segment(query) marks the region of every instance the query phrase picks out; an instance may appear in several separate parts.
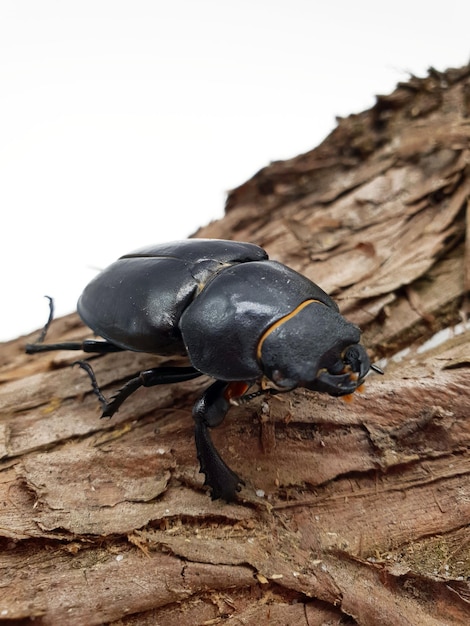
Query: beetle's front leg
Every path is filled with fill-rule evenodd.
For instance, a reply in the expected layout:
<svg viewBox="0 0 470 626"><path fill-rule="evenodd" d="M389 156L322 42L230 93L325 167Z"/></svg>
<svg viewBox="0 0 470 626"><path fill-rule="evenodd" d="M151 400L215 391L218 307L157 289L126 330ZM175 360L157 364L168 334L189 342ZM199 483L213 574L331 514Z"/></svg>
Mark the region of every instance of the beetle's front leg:
<svg viewBox="0 0 470 626"><path fill-rule="evenodd" d="M205 484L212 488L211 496L213 500L221 498L227 501L231 501L244 483L236 473L231 470L221 457L214 445L210 436L209 428L217 426L222 422L230 406L230 398L241 394L240 383L228 383L224 381L216 381L206 390L193 407L193 417L195 421L195 436L197 455L200 462L200 470L205 476ZM243 391L247 388L246 384L242 383Z"/></svg>

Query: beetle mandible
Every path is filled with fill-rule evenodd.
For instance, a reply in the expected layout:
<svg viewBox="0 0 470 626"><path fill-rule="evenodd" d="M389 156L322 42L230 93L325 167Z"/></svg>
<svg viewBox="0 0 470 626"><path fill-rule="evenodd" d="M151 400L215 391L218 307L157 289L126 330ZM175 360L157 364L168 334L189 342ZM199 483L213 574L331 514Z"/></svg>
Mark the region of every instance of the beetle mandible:
<svg viewBox="0 0 470 626"><path fill-rule="evenodd" d="M26 346L26 353L63 349L82 350L88 353L106 353L127 350L165 355L186 354L190 362L188 367L158 367L142 371L132 378L108 401L101 392L89 363L85 361L78 362L89 374L94 391L102 405L102 416L112 416L129 396L139 388L188 380L205 374L215 379L193 406L197 456L213 499L232 500L243 482L222 459L211 440L209 429L220 424L232 404L262 393L279 393L301 387L335 396L351 394L361 385L370 368L381 373L379 368L371 363L364 347L360 343L361 330L341 315L335 302L315 283L279 262L269 260L265 250L255 244L211 239L189 239L144 248L124 256L97 275L82 292L77 307L80 317L102 340L48 344L42 343L52 318L52 300L50 317L39 340ZM261 391L246 395L249 386L258 383Z"/></svg>

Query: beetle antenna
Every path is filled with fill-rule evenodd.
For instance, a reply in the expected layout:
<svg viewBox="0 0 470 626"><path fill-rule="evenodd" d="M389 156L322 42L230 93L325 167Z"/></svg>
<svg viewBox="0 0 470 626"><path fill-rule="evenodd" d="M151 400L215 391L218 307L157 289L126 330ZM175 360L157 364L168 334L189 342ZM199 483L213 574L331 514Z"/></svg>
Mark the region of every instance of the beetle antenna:
<svg viewBox="0 0 470 626"><path fill-rule="evenodd" d="M384 371L378 366L374 364L371 364L370 367L372 370L379 374L384 375Z"/></svg>

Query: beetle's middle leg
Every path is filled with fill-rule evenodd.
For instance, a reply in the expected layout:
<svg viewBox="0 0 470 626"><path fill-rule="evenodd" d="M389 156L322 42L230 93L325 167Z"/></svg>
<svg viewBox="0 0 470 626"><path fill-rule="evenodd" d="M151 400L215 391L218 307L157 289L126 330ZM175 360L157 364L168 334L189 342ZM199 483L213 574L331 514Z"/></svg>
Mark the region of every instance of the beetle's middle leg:
<svg viewBox="0 0 470 626"><path fill-rule="evenodd" d="M108 400L104 396L97 382L95 375L91 366L87 361L77 361L76 364L86 371L91 381L93 391L98 398L102 406L102 413L101 417L111 417L115 414L126 399L141 387L149 387L164 384L168 384L186 381L200 376L203 374L192 367L157 367L142 371L131 379Z"/></svg>
<svg viewBox="0 0 470 626"><path fill-rule="evenodd" d="M228 383L224 381L216 381L206 390L193 407L193 417L195 421L195 437L197 453L201 468L201 472L205 475L205 484L211 487L212 491L211 495L212 499L222 498L227 501L233 500L237 491L239 491L243 482L237 474L231 470L221 457L214 445L210 436L209 428L217 426L222 422L231 404L231 399L242 394L249 386L244 383Z"/></svg>

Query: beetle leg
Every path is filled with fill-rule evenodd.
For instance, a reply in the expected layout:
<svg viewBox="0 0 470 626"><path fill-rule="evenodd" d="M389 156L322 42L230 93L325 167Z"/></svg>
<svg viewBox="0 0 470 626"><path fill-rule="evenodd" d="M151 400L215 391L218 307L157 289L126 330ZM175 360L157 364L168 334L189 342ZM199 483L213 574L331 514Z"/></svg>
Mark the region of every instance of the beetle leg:
<svg viewBox="0 0 470 626"><path fill-rule="evenodd" d="M41 352L60 350L81 350L88 353L98 353L102 354L120 351L125 349L107 341L97 340L85 340L82 342L64 342L52 344L45 344L43 343L54 316L54 302L51 297L45 296L49 301L49 314L48 319L41 332L37 340L34 343L25 345L25 352L28 354L33 354Z"/></svg>
<svg viewBox="0 0 470 626"><path fill-rule="evenodd" d="M54 314L54 302L52 297L46 295L45 297L49 302L49 314L48 319L41 332L36 342L36 343L41 344L44 340L48 331L49 327L53 320Z"/></svg>
<svg viewBox="0 0 470 626"><path fill-rule="evenodd" d="M223 420L230 406L231 384L224 381L216 381L206 390L193 407L193 417L195 421L195 437L197 453L200 464L200 470L205 476L204 484L212 488L211 496L213 500L221 498L227 501L231 501L244 483L236 473L231 470L221 457L214 445L210 436L209 428L219 425Z"/></svg>
<svg viewBox="0 0 470 626"><path fill-rule="evenodd" d="M85 340L82 342L63 342L52 344L45 344L38 342L31 344L26 344L25 351L28 354L32 354L42 352L60 350L81 350L87 353L105 354L114 352L123 351L124 349L112 343L102 340Z"/></svg>
<svg viewBox="0 0 470 626"><path fill-rule="evenodd" d="M103 394L97 382L91 365L86 361L77 361L76 364L86 371L91 381L93 391L98 398L102 406L102 413L101 417L111 417L115 414L126 399L138 389L143 386L148 387L164 384L169 384L193 379L202 375L199 371L192 367L158 367L142 371L137 375L126 382L124 386L120 389L108 401Z"/></svg>
<svg viewBox="0 0 470 626"><path fill-rule="evenodd" d="M231 404L237 406L248 403L248 402L257 397L264 395L276 395L280 393L284 393L284 391L280 389L272 388L269 387L265 388L261 388L255 391L248 394L244 394L231 401Z"/></svg>

